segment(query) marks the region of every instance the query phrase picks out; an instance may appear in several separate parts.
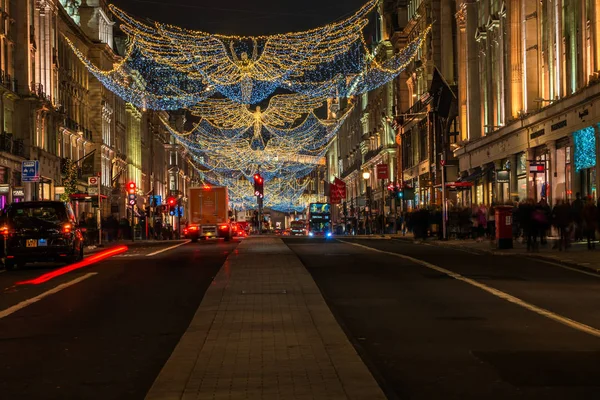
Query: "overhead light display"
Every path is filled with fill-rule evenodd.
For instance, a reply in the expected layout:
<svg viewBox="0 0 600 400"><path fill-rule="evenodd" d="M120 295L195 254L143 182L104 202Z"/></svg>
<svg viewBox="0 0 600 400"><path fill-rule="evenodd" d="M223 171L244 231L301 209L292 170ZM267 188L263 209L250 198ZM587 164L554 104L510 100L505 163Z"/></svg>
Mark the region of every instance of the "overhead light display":
<svg viewBox="0 0 600 400"><path fill-rule="evenodd" d="M320 119L316 111L330 98L352 98L386 84L398 76L414 58L429 33L430 27L394 55L379 52L383 46L369 46L364 33L371 13L377 8L379 0L368 0L364 6L346 19L307 31L263 36L228 36L187 29L157 22L141 22L114 5L109 8L121 22L121 29L127 35L126 50L121 61L108 70L100 70L69 39L65 39L90 72L105 86L128 102L140 108L169 111L184 109L200 120L189 132L179 132L163 120L170 133L190 154L195 167L207 182L227 186L232 200L236 204L254 205L255 200L250 183L252 175L258 171L265 177L265 205L277 209L298 209L300 198L306 187L306 177L322 160L329 144L351 111L352 106L335 119Z"/></svg>

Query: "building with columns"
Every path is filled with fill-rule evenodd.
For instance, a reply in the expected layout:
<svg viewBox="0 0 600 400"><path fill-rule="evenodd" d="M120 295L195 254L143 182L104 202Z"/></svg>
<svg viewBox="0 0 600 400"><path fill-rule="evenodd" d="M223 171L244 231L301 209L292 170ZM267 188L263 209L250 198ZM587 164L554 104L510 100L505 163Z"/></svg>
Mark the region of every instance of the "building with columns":
<svg viewBox="0 0 600 400"><path fill-rule="evenodd" d="M459 78L460 138L454 153L459 159L460 180L474 183L473 189L462 197L463 204L503 202L528 198L538 201L545 197L552 205L559 199L573 199L577 192L597 198L599 175L597 161L600 114L598 72L600 68L600 0L545 0L539 1L517 0L457 0L456 19L459 43L463 43L458 61Z"/></svg>
<svg viewBox="0 0 600 400"><path fill-rule="evenodd" d="M458 123L458 110L455 97L458 75L456 50L458 46L456 39L455 11L452 0L408 0L403 15L405 20L403 29L396 32L393 37L393 46L400 48L418 36L431 25L431 32L415 58L401 75L396 79L395 96L398 130L397 134L399 182L405 187L414 188L415 198L405 198L405 206L409 208L442 205L442 172L446 174L445 182L452 181L458 170L458 164L451 151L457 139Z"/></svg>
<svg viewBox="0 0 600 400"><path fill-rule="evenodd" d="M388 183L397 181L395 132L392 126L395 112L395 98L394 83L390 82L370 92L348 99L335 99L335 112L340 116L353 108L337 135L326 157L327 165L327 182L332 182L336 177L342 179L346 184L346 217L357 221L364 219L367 211L367 188L369 188L371 205L370 209L373 217L383 214L389 215L394 206L386 197ZM380 3L377 14L377 21L373 34L373 41L377 53L383 60L392 56L395 51L391 41L394 32L398 30L398 1L387 0ZM376 169L378 164L388 164L389 178L383 182L377 179ZM334 210L335 221L341 221L342 206ZM370 176L366 181L363 177L364 172L369 172ZM332 113L331 103L329 109Z"/></svg>

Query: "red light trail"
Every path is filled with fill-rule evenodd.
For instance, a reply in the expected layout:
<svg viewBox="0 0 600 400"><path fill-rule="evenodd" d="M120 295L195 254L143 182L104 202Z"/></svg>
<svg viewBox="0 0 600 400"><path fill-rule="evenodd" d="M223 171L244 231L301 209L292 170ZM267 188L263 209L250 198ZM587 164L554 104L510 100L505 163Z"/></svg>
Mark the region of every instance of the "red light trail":
<svg viewBox="0 0 600 400"><path fill-rule="evenodd" d="M95 254L80 261L66 266L40 276L34 279L25 281L17 282L16 285L38 285L78 269L86 267L127 251L129 247L125 246L117 246Z"/></svg>

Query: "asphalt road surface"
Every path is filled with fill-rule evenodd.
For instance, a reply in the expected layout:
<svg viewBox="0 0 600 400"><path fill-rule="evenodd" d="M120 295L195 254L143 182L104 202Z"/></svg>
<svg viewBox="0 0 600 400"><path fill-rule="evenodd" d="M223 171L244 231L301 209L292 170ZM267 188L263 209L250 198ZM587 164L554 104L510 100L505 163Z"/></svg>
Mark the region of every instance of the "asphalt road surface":
<svg viewBox="0 0 600 400"><path fill-rule="evenodd" d="M335 240L290 239L285 242L301 259L316 281L332 311L390 399L600 399L600 277L521 257L480 254L442 247L391 240L347 240L354 245Z"/></svg>
<svg viewBox="0 0 600 400"><path fill-rule="evenodd" d="M201 301L205 291L230 252L238 245L219 241L205 241L169 249L175 243L169 242L133 248L128 252L60 276L41 284L16 284L59 269L57 265L41 265L19 270L0 273L0 399L143 399L161 369L185 330ZM34 302L41 295L46 297Z"/></svg>

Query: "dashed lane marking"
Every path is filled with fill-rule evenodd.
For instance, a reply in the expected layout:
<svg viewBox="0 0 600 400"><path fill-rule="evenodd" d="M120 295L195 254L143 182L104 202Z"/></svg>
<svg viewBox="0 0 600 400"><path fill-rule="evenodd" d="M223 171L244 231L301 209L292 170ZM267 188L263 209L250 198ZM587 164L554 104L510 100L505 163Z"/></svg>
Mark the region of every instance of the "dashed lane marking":
<svg viewBox="0 0 600 400"><path fill-rule="evenodd" d="M600 338L600 330L590 326L571 319L537 306L507 293L491 287L470 278L465 277L457 273L438 266L412 257L397 253L385 251L358 244L340 240L341 242L366 249L371 251L389 255L401 258L433 270L444 274L452 278L466 283L489 293L499 298L514 304L569 327L591 335Z"/></svg>
<svg viewBox="0 0 600 400"><path fill-rule="evenodd" d="M39 295L29 299L23 301L15 305L4 310L0 311L0 319L4 318L20 310L41 300L46 297L59 292L67 288L83 281L99 273L93 273L89 273L80 277L70 281L62 284Z"/></svg>
<svg viewBox="0 0 600 400"><path fill-rule="evenodd" d="M172 250L179 247L189 243L192 241L190 240L188 240L184 242L167 248L156 251L152 253L145 255L148 257L154 256L167 251Z"/></svg>

